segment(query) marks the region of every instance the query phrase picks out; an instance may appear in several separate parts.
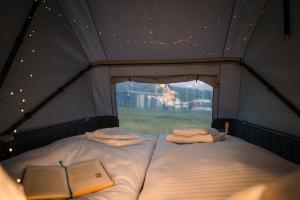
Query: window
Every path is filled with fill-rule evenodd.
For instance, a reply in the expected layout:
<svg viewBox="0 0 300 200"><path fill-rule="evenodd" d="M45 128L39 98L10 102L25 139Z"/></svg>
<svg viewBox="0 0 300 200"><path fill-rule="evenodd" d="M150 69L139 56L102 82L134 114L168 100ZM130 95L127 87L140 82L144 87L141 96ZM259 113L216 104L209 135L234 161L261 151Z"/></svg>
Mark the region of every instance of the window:
<svg viewBox="0 0 300 200"><path fill-rule="evenodd" d="M116 97L118 112L120 123L120 128L131 132L140 133L156 134L163 133L171 133L172 129L177 128L187 128L210 127L212 118L212 104L213 88L209 85L203 82L199 81L181 82L179 83L165 84L126 82L116 84Z"/></svg>

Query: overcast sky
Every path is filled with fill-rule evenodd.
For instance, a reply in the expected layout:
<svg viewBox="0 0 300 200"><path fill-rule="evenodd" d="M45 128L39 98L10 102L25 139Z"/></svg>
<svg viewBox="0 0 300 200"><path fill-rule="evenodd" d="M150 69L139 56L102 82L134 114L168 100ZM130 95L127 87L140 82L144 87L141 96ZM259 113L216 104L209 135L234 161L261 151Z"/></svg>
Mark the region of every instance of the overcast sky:
<svg viewBox="0 0 300 200"><path fill-rule="evenodd" d="M199 81L195 82L197 81L191 81L187 82L173 83L169 84L172 86L183 87L195 88L203 90L205 89L206 90L212 90L212 87L209 85L203 82Z"/></svg>

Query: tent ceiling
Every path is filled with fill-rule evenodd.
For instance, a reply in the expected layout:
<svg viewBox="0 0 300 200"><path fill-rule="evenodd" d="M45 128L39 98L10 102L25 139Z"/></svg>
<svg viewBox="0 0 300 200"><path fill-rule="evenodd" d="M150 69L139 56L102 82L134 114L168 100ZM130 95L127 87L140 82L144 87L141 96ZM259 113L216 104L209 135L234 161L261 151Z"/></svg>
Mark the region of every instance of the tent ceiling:
<svg viewBox="0 0 300 200"><path fill-rule="evenodd" d="M91 61L107 59L111 60L160 59L173 59L208 58L225 56L228 57L242 57L242 56L266 1L264 0L255 2L250 1L218 0L167 0L163 1L155 0L150 1L146 0L130 0L126 1L114 0L93 0L81 1L59 0L60 4L74 31L77 35L88 55ZM103 47L101 50L98 45ZM94 54L98 51L98 55Z"/></svg>
<svg viewBox="0 0 300 200"><path fill-rule="evenodd" d="M112 60L159 59L178 59L224 57L243 57L246 48L266 1L266 0L255 1L241 0L213 0L209 1L203 0L166 0L162 1L156 0L129 0L125 1L117 0L81 0L77 1L69 0L57 0L63 12L64 18L66 19L76 35L90 62L98 60ZM5 59L22 24L32 4L32 0L14 2L18 0L8 1L1 1L1 12L0 27L5 34L1 39L1 46L6 48L1 48L1 58L0 63L2 68ZM50 1L44 0L40 9L45 8L48 4L51 5ZM13 22L8 24L7 21ZM12 13L16 13L12 17Z"/></svg>
<svg viewBox="0 0 300 200"><path fill-rule="evenodd" d="M103 39L104 47L106 49L109 59L158 59L215 57L221 55L225 40L228 23L230 17L233 4L233 0L227 1L213 0L209 1L189 0L185 1L179 0L171 0L163 1L155 0L151 1L141 0L122 1L112 0L107 0L99 1L91 0L90 3L97 27L100 32Z"/></svg>

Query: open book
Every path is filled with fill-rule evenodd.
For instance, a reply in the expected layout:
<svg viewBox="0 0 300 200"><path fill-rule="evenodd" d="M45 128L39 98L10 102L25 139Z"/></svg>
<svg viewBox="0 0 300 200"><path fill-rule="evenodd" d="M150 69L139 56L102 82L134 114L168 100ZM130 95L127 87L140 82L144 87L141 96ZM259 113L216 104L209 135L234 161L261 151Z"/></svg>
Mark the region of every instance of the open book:
<svg viewBox="0 0 300 200"><path fill-rule="evenodd" d="M28 166L25 171L23 183L26 195L28 199L61 199L81 196L90 193L98 191L108 187L113 186L113 182L108 175L99 160L97 160L76 164L68 167L58 166Z"/></svg>

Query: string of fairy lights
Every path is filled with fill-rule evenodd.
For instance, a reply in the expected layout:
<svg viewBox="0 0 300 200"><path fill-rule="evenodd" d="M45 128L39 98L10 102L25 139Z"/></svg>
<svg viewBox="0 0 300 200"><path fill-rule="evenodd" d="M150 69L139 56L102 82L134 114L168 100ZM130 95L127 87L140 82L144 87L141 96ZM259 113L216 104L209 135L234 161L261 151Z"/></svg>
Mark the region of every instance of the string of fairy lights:
<svg viewBox="0 0 300 200"><path fill-rule="evenodd" d="M105 37L111 37L116 40L119 40L119 44L122 45L147 45L167 47L173 47L177 45L179 45L186 44L197 49L202 55L209 56L221 56L222 52L215 52L206 50L202 48L200 43L195 41L192 35L187 35L177 39L173 41L163 41L156 38L157 37L154 30L152 28L152 24L153 20L152 17L148 17L147 22L148 20L148 23L149 31L145 33L151 36L151 40L136 40L138 39L131 40L129 39L121 40L121 38L123 39L122 35L116 32L112 33ZM254 28L253 23L248 23L249 28L248 33L244 32L241 33L239 38L242 42L246 42L249 38ZM81 24L79 19L74 18L73 17L72 22L77 24L79 26L83 27L87 29L89 28L89 26L82 23ZM210 29L208 25L203 24L199 27L200 29L199 30L209 33L209 29ZM240 23L237 15L233 15L232 18L232 24L237 25ZM221 25L223 23L221 19L218 19L216 22L217 25ZM104 33L102 32L98 32L99 38L104 37ZM230 51L232 49L228 46L226 46L224 50L226 51ZM251 8L250 4L246 3L245 8L249 9ZM265 12L261 9L261 13Z"/></svg>
<svg viewBox="0 0 300 200"><path fill-rule="evenodd" d="M106 35L101 30L97 34L100 39L105 41L105 37L110 37L115 40L117 40L120 45L138 45L151 46L170 47L174 47L180 45L190 45L190 47L196 48L199 53L206 56L220 56L223 54L220 52L209 51L201 47L201 43L197 42L192 35L187 35L179 38L173 41L163 41L159 39L156 33L153 29L153 20L150 15L147 19L147 24L148 30L145 34L145 36L151 36L149 40L127 39L123 37L121 33L117 31ZM96 30L90 28L94 25L83 23L81 19L77 17L70 18L66 17L62 11L54 5L51 4L52 1L42 0L37 12L32 17L38 16L38 12L46 12L55 15L59 17L65 17L65 19L69 19L69 21L79 28L89 31ZM11 90L9 93L10 96L14 97L18 108L20 113L25 113L28 102L29 97L26 97L26 89L21 87L19 89ZM239 39L245 42L247 41L254 28L254 23L248 23L249 28L247 33L241 33ZM31 27L35 27L30 29L26 36L28 40L32 39L38 32L37 26L32 25ZM210 26L206 24L199 25L199 30L208 34L210 30ZM239 18L235 13L232 17L231 23L234 25L238 25L240 23ZM20 56L19 60L19 64L25 68L27 63L25 56ZM35 76L33 72L27 72L25 76L26 80L31 81ZM31 48L30 50L32 56L38 56L39 48ZM221 19L217 19L216 22L217 26L224 23ZM245 8L250 10L251 5L245 2ZM230 51L231 47L229 46L225 46L224 51ZM18 132L18 129L13 130L13 134ZM9 151L10 152L14 151L10 146ZM260 12L263 13L264 9ZM28 58L29 60L34 58Z"/></svg>

